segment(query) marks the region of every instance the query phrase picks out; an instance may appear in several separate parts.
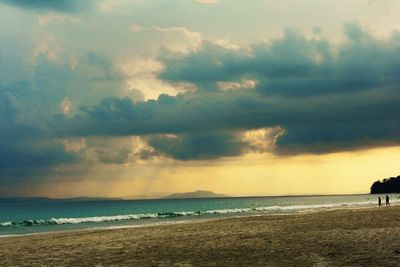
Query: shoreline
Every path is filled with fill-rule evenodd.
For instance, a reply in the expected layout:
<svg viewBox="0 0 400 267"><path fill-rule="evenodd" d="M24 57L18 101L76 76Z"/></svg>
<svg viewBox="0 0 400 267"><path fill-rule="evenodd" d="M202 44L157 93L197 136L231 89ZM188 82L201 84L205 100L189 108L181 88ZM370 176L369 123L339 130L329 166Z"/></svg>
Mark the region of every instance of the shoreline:
<svg viewBox="0 0 400 267"><path fill-rule="evenodd" d="M400 236L400 205L386 207L348 208L282 215L261 215L162 225L111 229L84 230L65 232L54 232L23 236L6 237L0 239L0 265L7 266L34 265L71 265L76 266L99 265L168 266L196 265L237 266L285 266L292 265L301 266L322 265L371 266L380 265L395 266L400 259L400 240L396 237Z"/></svg>
<svg viewBox="0 0 400 267"><path fill-rule="evenodd" d="M368 209L379 208L375 205L370 204L360 204L344 206L341 204L337 206L317 208L307 208L289 212L255 212L253 213L249 212L225 214L218 214L220 217L212 218L204 218L192 216L182 216L182 220L175 220L151 222L152 223L134 224L118 225L85 227L72 229L58 229L46 231L16 234L0 234L0 239L11 237L22 237L26 236L59 233L68 233L81 232L100 231L136 228L150 227L154 227L166 225L184 224L205 222L212 221L226 220L238 218L243 218L265 216L286 216L302 214L307 214L331 211L340 210L347 210L352 209L356 210L361 209ZM390 206L393 207L400 206L400 203L395 202ZM71 225L69 224L59 224L62 225ZM30 227L29 225L24 227Z"/></svg>
<svg viewBox="0 0 400 267"><path fill-rule="evenodd" d="M372 205L371 203L347 205L343 203L339 203L331 206L327 206L316 208L306 208L287 212L265 212L261 211L257 212L243 212L223 214L216 214L218 217L210 218L202 217L198 215L185 216L173 218L166 221L158 221L149 223L137 224L114 225L106 226L96 225L85 227L79 227L71 229L57 229L46 231L15 234L0 234L0 239L10 237L14 237L36 235L58 233L67 233L85 231L109 230L131 228L137 228L179 224L186 223L195 223L209 221L224 220L236 218L242 218L262 216L271 216L305 214L336 210L359 209L365 209L377 207ZM391 206L400 206L400 203L395 202ZM58 225L54 225L54 227L65 225L75 225L73 224L62 224ZM172 220L182 218L182 220ZM33 227L31 226L23 226L26 227ZM128 223L130 220L126 220ZM121 222L120 220L115 222Z"/></svg>

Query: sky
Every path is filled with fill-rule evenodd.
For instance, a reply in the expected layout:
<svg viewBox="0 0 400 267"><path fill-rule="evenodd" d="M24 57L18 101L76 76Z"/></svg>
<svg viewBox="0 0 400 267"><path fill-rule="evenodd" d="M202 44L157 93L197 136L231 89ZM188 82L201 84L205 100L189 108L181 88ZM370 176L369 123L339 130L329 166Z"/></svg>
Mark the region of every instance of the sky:
<svg viewBox="0 0 400 267"><path fill-rule="evenodd" d="M368 193L373 180L399 175L400 143L400 2L395 0L345 0L325 1L303 0L95 0L89 1L67 0L0 0L0 196L96 197L155 198L176 192L207 190L234 196L265 195L333 194Z"/></svg>

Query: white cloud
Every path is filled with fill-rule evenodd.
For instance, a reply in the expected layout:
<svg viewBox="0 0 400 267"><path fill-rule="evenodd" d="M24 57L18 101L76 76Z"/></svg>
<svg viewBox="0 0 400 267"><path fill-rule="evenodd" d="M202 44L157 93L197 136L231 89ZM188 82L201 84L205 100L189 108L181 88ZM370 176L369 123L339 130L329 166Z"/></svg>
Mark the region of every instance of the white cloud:
<svg viewBox="0 0 400 267"><path fill-rule="evenodd" d="M142 5L146 3L146 0L103 0L105 1L101 1L98 5L98 9L102 12L106 12L105 13L114 11L126 7L124 6L135 5Z"/></svg>
<svg viewBox="0 0 400 267"><path fill-rule="evenodd" d="M142 26L135 24L131 27L131 30L136 33L138 32L142 32L142 31L146 30L146 28Z"/></svg>
<svg viewBox="0 0 400 267"><path fill-rule="evenodd" d="M64 140L64 147L65 151L70 152L78 153L79 152L83 149L86 148L85 138L71 138L67 140Z"/></svg>
<svg viewBox="0 0 400 267"><path fill-rule="evenodd" d="M183 53L195 50L197 48L201 45L202 41L202 35L198 32L191 31L184 27L161 27L157 26L145 27L137 24L131 25L131 31L135 33L151 34L146 36L151 40L157 39L161 41L162 45L174 52L181 52Z"/></svg>
<svg viewBox="0 0 400 267"><path fill-rule="evenodd" d="M73 104L72 103L69 99L70 98L64 98L60 104L60 107L62 111L65 115L71 115L72 111Z"/></svg>
<svg viewBox="0 0 400 267"><path fill-rule="evenodd" d="M194 2L202 4L214 4L220 1L218 0L194 0Z"/></svg>
<svg viewBox="0 0 400 267"><path fill-rule="evenodd" d="M158 61L154 59L150 58L131 58L123 62L118 63L120 67L121 71L126 77L126 86L127 90L126 92L129 97L133 96L132 94L132 90L140 90L143 94L143 99L155 99L162 93L167 93L173 95L177 94L180 90L176 87L172 87L172 86L157 79L157 74L163 69L163 65ZM136 98L132 100L137 100Z"/></svg>
<svg viewBox="0 0 400 267"><path fill-rule="evenodd" d="M48 24L56 21L60 21L64 22L66 21L71 22L75 22L75 23L80 21L81 20L77 18L72 16L66 15L62 15L51 14L47 15L43 15L37 16L37 22L42 26L48 25Z"/></svg>
<svg viewBox="0 0 400 267"><path fill-rule="evenodd" d="M250 79L243 79L237 82L219 82L217 83L219 88L220 89L224 91L230 90L247 89L251 89L255 88L258 82L258 81Z"/></svg>
<svg viewBox="0 0 400 267"><path fill-rule="evenodd" d="M131 25L131 31L136 35L135 38L144 42L145 39L147 45L140 48L142 52L142 57L138 54L122 58L116 61L119 68L126 78L126 87L129 89L135 88L143 92L145 99L156 99L162 92L171 95L176 95L177 93L193 89L189 86L185 84L175 85L173 86L158 79L157 74L163 70L164 65L156 59L161 47L165 48L176 53L188 53L196 50L202 44L202 36L200 33L191 31L184 27L163 27L155 26L145 27L137 24Z"/></svg>
<svg viewBox="0 0 400 267"><path fill-rule="evenodd" d="M129 137L117 137L113 138L107 137L99 137L73 138L64 140L64 148L66 151L76 153L87 162L107 164L134 164L141 163L148 158L155 156L154 149L147 144L141 137L135 136Z"/></svg>
<svg viewBox="0 0 400 267"><path fill-rule="evenodd" d="M278 139L285 134L285 130L280 127L274 127L270 128L263 128L252 130L245 131L242 136L243 140L248 143L250 148L250 152L265 152L272 151L275 147Z"/></svg>
<svg viewBox="0 0 400 267"><path fill-rule="evenodd" d="M213 43L226 49L237 51L238 50L241 48L239 45L235 44L228 38L220 38L222 39L218 39L214 41L213 42Z"/></svg>
<svg viewBox="0 0 400 267"><path fill-rule="evenodd" d="M48 60L55 60L57 57L57 53L56 51L51 49L51 46L54 40L54 38L51 34L47 34L42 37L41 37L32 50L31 53L29 60L30 63L33 64L37 61L36 60L40 54L44 54L47 56Z"/></svg>

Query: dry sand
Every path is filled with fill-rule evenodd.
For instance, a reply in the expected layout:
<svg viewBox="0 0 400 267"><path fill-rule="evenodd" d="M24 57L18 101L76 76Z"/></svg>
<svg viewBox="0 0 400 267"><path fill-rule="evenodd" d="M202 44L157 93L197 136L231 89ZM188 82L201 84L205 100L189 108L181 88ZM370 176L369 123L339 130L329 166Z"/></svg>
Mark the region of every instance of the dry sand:
<svg viewBox="0 0 400 267"><path fill-rule="evenodd" d="M262 216L168 225L124 229L81 231L62 233L53 233L25 236L0 238L0 266L24 265L29 266L109 266L113 265L124 266L297 266L400 266L400 207L377 208L337 210L295 215Z"/></svg>

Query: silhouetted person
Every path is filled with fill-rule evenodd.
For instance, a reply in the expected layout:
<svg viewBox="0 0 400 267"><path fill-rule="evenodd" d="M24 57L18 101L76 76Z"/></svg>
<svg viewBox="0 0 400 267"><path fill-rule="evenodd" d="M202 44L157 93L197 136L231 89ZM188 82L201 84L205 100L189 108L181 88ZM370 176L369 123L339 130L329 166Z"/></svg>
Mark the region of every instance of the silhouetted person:
<svg viewBox="0 0 400 267"><path fill-rule="evenodd" d="M378 206L381 207L382 206L381 199L382 198L378 197Z"/></svg>
<svg viewBox="0 0 400 267"><path fill-rule="evenodd" d="M386 198L386 206L390 206L390 201L389 203L390 200L388 195L387 194L385 200Z"/></svg>

